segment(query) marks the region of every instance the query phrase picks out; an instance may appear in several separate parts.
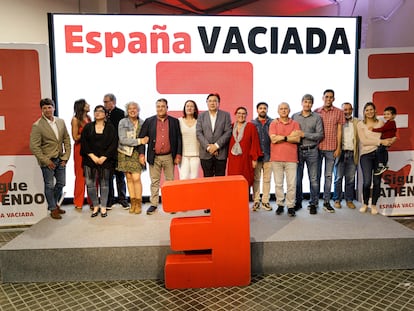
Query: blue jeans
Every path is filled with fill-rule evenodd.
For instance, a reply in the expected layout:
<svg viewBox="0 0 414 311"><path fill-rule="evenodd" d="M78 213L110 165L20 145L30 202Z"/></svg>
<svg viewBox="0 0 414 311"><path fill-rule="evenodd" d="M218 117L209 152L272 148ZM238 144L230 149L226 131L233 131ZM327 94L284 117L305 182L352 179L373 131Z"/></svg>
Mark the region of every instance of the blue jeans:
<svg viewBox="0 0 414 311"><path fill-rule="evenodd" d="M388 160L388 151L386 146L382 145L380 145L377 149L376 153L377 161L377 168L379 164L382 164L382 166L387 166Z"/></svg>
<svg viewBox="0 0 414 311"><path fill-rule="evenodd" d="M310 204L317 206L319 199L319 190L320 186L318 176L318 150L316 147L312 149L302 150L298 149L298 160L296 182L296 205L300 205L303 199L303 190L302 185L303 173L305 162L307 167L310 184Z"/></svg>
<svg viewBox="0 0 414 311"><path fill-rule="evenodd" d="M333 201L341 201L343 193L346 201L353 201L354 197L355 189L355 180L356 166L354 162L354 151L342 151L341 156L336 159L334 169L334 190ZM345 176L345 191L346 192L342 193L342 181Z"/></svg>
<svg viewBox="0 0 414 311"><path fill-rule="evenodd" d="M376 151L370 152L372 153L365 154L360 157L360 164L362 172L363 178L363 203L368 205L371 191L371 183L373 184L372 195L372 205L376 205L380 195L381 175L373 175L374 171L377 166Z"/></svg>
<svg viewBox="0 0 414 311"><path fill-rule="evenodd" d="M100 199L101 207L106 207L108 198L109 190L109 184L112 180L111 181L112 174L112 170L108 168L92 168L88 166L84 166L84 172L88 195L91 200L94 207L99 206L98 187L100 192Z"/></svg>
<svg viewBox="0 0 414 311"><path fill-rule="evenodd" d="M321 176L322 166L323 159L325 159L324 180L324 187L323 198L325 202L329 201L331 196L332 180L332 176L335 159L334 156L334 151L322 150L320 150L319 153L318 179L320 180Z"/></svg>
<svg viewBox="0 0 414 311"><path fill-rule="evenodd" d="M62 190L65 185L66 177L65 173L66 171L66 167L61 165L61 160L57 158L52 160L55 165L55 169L51 169L47 166L41 167L44 183L44 191L46 198L48 206L48 210L52 210L56 209L58 202L62 195Z"/></svg>

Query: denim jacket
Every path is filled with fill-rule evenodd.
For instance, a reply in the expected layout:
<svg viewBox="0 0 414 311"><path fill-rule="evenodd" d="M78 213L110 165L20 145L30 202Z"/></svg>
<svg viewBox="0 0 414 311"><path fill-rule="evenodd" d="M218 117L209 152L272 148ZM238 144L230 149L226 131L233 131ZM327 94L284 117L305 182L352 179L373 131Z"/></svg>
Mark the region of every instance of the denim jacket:
<svg viewBox="0 0 414 311"><path fill-rule="evenodd" d="M124 149L124 147L136 147L139 151L142 147L145 152L145 145L140 144L139 146L138 143L138 137L141 126L142 128L143 120L141 119L138 120L138 128L136 132L133 124L128 117L124 117L119 123L118 128L118 135L119 139L118 144L118 150L120 149Z"/></svg>
<svg viewBox="0 0 414 311"><path fill-rule="evenodd" d="M264 124L257 118L251 121L256 127L258 132L260 143L261 148L263 155L264 156L259 157L258 161L269 162L270 160L270 145L271 143L269 135L269 125L274 120L266 116L266 121Z"/></svg>

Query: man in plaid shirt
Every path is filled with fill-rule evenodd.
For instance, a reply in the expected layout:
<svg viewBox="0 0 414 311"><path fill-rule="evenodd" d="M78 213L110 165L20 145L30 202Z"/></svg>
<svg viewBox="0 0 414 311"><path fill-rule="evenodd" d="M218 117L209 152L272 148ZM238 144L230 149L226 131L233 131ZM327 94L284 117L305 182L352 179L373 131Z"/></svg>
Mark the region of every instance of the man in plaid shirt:
<svg viewBox="0 0 414 311"><path fill-rule="evenodd" d="M342 130L342 126L345 122L345 118L343 110L332 106L335 99L333 89L328 89L324 91L323 96L324 105L321 107L316 109L315 112L321 116L324 128L324 137L319 144L319 176L321 176L322 163L325 158L324 183L324 189L323 196L324 202L323 207L327 212L334 213L335 211L330 203L332 180L332 176L335 159L340 156L341 152Z"/></svg>

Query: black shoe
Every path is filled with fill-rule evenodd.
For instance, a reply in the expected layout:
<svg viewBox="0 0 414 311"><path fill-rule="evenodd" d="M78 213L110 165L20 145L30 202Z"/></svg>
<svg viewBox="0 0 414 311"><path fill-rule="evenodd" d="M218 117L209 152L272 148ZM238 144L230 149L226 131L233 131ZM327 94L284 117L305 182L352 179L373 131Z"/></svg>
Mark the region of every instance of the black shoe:
<svg viewBox="0 0 414 311"><path fill-rule="evenodd" d="M92 218L98 216L100 210L98 208L97 212L93 212L91 215Z"/></svg>
<svg viewBox="0 0 414 311"><path fill-rule="evenodd" d="M150 215L154 214L157 208L156 206L151 205L147 210L146 214L149 215Z"/></svg>
<svg viewBox="0 0 414 311"><path fill-rule="evenodd" d="M101 217L107 217L108 213L107 215L107 211L103 212L105 213L101 213Z"/></svg>
<svg viewBox="0 0 414 311"><path fill-rule="evenodd" d="M119 202L122 206L124 210L125 209L129 209L129 205L127 201L128 200L123 200Z"/></svg>
<svg viewBox="0 0 414 311"><path fill-rule="evenodd" d="M210 213L210 209L206 209L205 211L204 209L204 213L209 214Z"/></svg>
<svg viewBox="0 0 414 311"><path fill-rule="evenodd" d="M112 210L112 206L118 203L114 200L110 200L112 201L108 201L107 204L106 209L111 210Z"/></svg>
<svg viewBox="0 0 414 311"><path fill-rule="evenodd" d="M284 211L284 206L278 206L277 211L276 209L276 214L279 215L283 213Z"/></svg>
<svg viewBox="0 0 414 311"><path fill-rule="evenodd" d="M324 202L323 206L325 211L329 212L330 213L334 213L335 211L333 207L331 205L329 201L325 201L327 202Z"/></svg>
<svg viewBox="0 0 414 311"><path fill-rule="evenodd" d="M295 205L294 210L297 211L301 209L302 207L302 202L299 202L295 203Z"/></svg>
<svg viewBox="0 0 414 311"><path fill-rule="evenodd" d="M375 168L374 175L378 176L379 175L380 175L385 172L388 168L389 167L383 166L380 167L376 169Z"/></svg>
<svg viewBox="0 0 414 311"><path fill-rule="evenodd" d="M310 214L314 215L317 214L317 208L314 204L310 204L308 207L310 212Z"/></svg>
<svg viewBox="0 0 414 311"><path fill-rule="evenodd" d="M296 216L295 209L296 208L288 208L288 215L291 217L295 217Z"/></svg>

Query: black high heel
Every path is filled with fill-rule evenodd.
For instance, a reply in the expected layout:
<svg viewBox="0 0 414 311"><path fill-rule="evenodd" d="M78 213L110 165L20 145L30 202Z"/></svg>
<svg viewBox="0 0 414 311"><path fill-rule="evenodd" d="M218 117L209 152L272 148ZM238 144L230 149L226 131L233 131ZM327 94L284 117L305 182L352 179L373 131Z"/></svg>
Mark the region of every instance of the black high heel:
<svg viewBox="0 0 414 311"><path fill-rule="evenodd" d="M101 213L101 217L107 217L108 213L107 215L107 210L103 213L102 211Z"/></svg>
<svg viewBox="0 0 414 311"><path fill-rule="evenodd" d="M98 216L100 209L96 210L98 211L92 213L91 216L92 218Z"/></svg>

